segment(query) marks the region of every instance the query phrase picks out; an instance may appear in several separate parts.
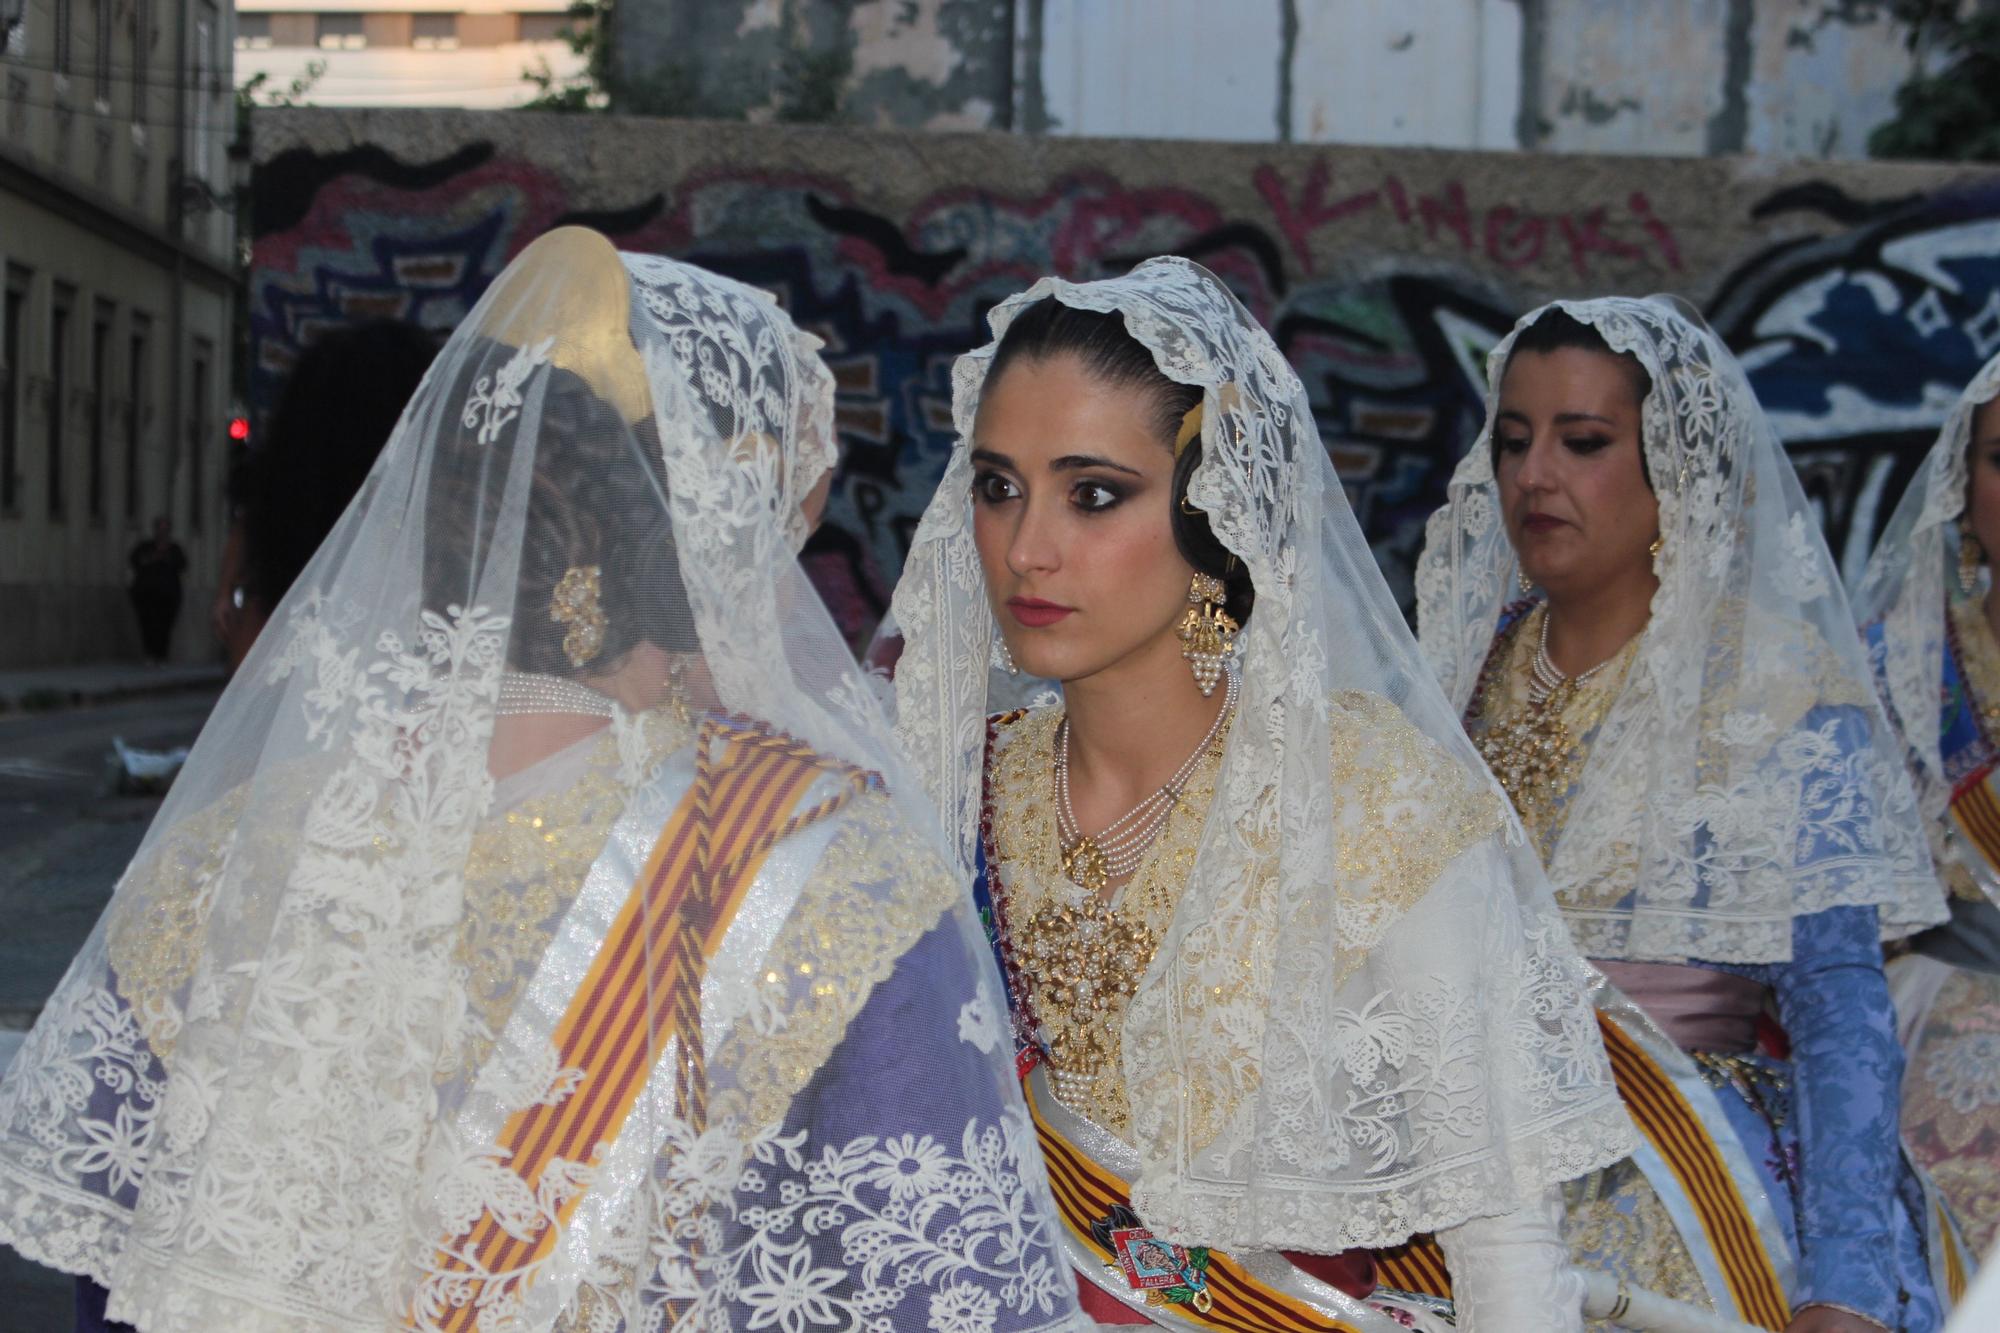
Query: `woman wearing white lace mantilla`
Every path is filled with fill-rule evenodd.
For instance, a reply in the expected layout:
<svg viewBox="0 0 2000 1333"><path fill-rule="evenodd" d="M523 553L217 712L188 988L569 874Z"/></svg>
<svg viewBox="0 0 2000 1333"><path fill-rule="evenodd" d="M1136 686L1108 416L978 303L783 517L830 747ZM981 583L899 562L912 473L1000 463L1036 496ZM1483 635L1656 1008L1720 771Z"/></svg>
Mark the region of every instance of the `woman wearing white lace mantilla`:
<svg viewBox="0 0 2000 1333"><path fill-rule="evenodd" d="M1702 322L1670 299L1611 298L1546 306L1524 318L1490 357L1486 428L1455 474L1418 566L1419 627L1425 649L1547 862L1570 931L1611 980L1600 1005L1619 1085L1647 1141L1633 1160L1571 1189L1567 1229L1580 1260L1765 1328L1818 1333L1937 1328L1949 1226L1901 1155L1895 1107L1901 1070L1879 944L1944 916L1895 738L1886 729L1833 566L1795 475L1734 359Z"/></svg>
<svg viewBox="0 0 2000 1333"><path fill-rule="evenodd" d="M499 276L441 354L360 496L298 583L217 709L111 906L0 1085L0 1236L27 1255L109 1287L109 1315L147 1332L406 1330L440 1333L828 1327L963 1333L1061 1328L1076 1316L993 994L997 977L922 790L901 780L886 722L793 557L818 511L834 456L831 375L767 295L664 258L621 257L595 234L568 228L538 240Z"/></svg>
<svg viewBox="0 0 2000 1333"><path fill-rule="evenodd" d="M1904 1137L1956 1208L1974 1253L1986 1253L2000 1229L2000 1067L1992 1034L2000 1030L2000 585L1990 574L2000 545L2000 355L1986 363L1961 395L1879 541L1855 598L1887 710L1903 736L1940 875L1951 892L1952 922L1915 938L1888 969L1910 1063L1902 1104Z"/></svg>
<svg viewBox="0 0 2000 1333"><path fill-rule="evenodd" d="M1577 1328L1581 1288L1556 1239L1556 1185L1631 1149L1585 994L1588 972L1571 949L1539 872L1420 657L1344 499L1298 379L1265 332L1211 273L1185 260L1152 259L1120 279L1078 284L1046 279L990 316L997 342L961 358L954 373L958 445L920 526L892 607L905 643L895 676L899 734L967 863L980 854L1035 1115L1086 1306L1100 1321L1261 1328L1375 1329L1385 1316L1429 1325L1450 1303L1376 1290L1456 1291L1458 1327L1485 1332ZM1061 684L1061 701L987 719L1029 677Z"/></svg>

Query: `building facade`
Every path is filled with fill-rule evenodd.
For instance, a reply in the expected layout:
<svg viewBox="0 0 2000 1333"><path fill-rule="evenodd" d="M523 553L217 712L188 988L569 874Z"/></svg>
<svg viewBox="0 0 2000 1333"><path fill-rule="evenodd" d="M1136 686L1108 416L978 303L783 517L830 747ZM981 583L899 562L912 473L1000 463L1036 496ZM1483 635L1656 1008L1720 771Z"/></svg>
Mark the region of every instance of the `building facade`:
<svg viewBox="0 0 2000 1333"><path fill-rule="evenodd" d="M538 71L558 85L582 75L584 62L563 35L571 25L569 0L239 0L235 36L237 82L267 75L259 91L285 96L300 87L299 100L325 106L506 108L528 102L539 90L527 76Z"/></svg>
<svg viewBox="0 0 2000 1333"><path fill-rule="evenodd" d="M1009 129L1050 135L1690 156L1748 153L1793 158L1862 159L1869 130L1893 114L1895 92L1917 62L1887 5L1814 0L1246 0L653 0L613 6L609 68L613 108L641 113L945 130Z"/></svg>
<svg viewBox="0 0 2000 1333"><path fill-rule="evenodd" d="M167 518L190 561L173 655L184 660L214 656L206 615L220 552L238 269L232 195L231 9L215 0L0 0L0 124L0 274L0 627L0 668L136 658L141 645L127 594L129 552L159 517Z"/></svg>

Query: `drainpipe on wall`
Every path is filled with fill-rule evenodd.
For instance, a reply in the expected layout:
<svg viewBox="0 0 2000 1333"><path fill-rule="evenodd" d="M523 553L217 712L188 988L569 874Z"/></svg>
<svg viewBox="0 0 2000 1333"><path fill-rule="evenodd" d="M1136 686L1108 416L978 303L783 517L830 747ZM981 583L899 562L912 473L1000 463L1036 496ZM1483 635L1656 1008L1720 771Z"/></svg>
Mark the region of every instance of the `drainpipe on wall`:
<svg viewBox="0 0 2000 1333"><path fill-rule="evenodd" d="M175 506L185 409L185 293L186 197L189 127L191 120L189 61L190 0L177 0L175 152L174 165L167 202L168 228L174 254L168 320L169 413L166 434L165 497L160 512L177 519Z"/></svg>

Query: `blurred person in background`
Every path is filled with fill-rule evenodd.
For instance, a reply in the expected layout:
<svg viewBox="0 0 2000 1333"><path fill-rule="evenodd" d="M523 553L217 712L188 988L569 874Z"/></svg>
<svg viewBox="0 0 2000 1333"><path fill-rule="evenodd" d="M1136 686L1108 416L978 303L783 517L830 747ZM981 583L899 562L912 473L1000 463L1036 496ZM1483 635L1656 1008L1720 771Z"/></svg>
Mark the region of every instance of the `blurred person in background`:
<svg viewBox="0 0 2000 1333"><path fill-rule="evenodd" d="M151 536L134 547L128 559L131 572L129 592L139 623L145 657L153 665L163 664L170 655L172 631L182 602L182 582L188 563L184 550L172 538L170 521L165 515L155 518Z"/></svg>
<svg viewBox="0 0 2000 1333"><path fill-rule="evenodd" d="M1964 391L1883 534L1857 592L1856 603L1884 701L1903 738L1940 877L1949 891L1952 922L1919 936L1889 966L1890 985L1909 1058L1902 1108L1909 1148L1952 1200L1973 1251L1986 1251L2000 1231L2000 1066L1993 1036L2000 1027L2000 778L2000 589L1991 577L1993 556L2000 551L2000 356L1993 357Z"/></svg>

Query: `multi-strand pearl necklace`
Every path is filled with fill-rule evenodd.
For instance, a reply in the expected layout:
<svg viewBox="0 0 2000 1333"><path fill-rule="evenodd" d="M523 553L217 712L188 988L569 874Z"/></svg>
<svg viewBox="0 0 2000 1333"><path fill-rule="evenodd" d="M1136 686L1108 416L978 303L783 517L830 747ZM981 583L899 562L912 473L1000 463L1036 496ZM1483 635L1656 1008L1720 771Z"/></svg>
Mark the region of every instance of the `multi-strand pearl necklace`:
<svg viewBox="0 0 2000 1333"><path fill-rule="evenodd" d="M1545 608L1542 618L1537 649L1531 664L1531 676L1528 691L1529 702L1538 706L1544 703L1566 684L1580 687L1617 659L1618 653L1571 678L1553 663L1548 650L1549 615Z"/></svg>
<svg viewBox="0 0 2000 1333"><path fill-rule="evenodd" d="M1069 718L1063 718L1056 741L1055 780L1057 800L1057 832L1063 872L1072 882L1094 893L1136 871L1188 782L1225 727L1237 704L1239 689L1238 675L1228 672L1224 702L1204 738L1168 781L1096 835L1083 835L1072 807L1069 779Z"/></svg>
<svg viewBox="0 0 2000 1333"><path fill-rule="evenodd" d="M616 705L611 697L569 678L540 673L510 672L501 674L496 712L500 717L530 714L570 714L609 718L613 716Z"/></svg>

